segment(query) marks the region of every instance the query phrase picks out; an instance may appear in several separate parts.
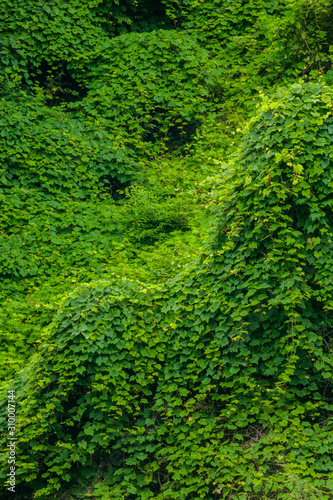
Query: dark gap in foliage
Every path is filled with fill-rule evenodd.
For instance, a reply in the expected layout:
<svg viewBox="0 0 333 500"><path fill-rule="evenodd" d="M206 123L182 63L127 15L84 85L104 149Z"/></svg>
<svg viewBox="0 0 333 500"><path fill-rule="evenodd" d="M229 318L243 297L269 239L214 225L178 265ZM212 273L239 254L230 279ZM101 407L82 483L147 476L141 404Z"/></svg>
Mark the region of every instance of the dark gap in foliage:
<svg viewBox="0 0 333 500"><path fill-rule="evenodd" d="M51 107L59 105L63 103L67 103L79 101L87 95L86 89L75 80L67 68L66 64L62 64L56 67L52 67L48 62L44 60L36 71L39 75L36 79L36 83L44 89L46 98L46 104Z"/></svg>
<svg viewBox="0 0 333 500"><path fill-rule="evenodd" d="M120 14L119 19L123 19L121 17L125 13L128 17L130 21L128 23L124 22L118 22L114 27L106 28L110 35L115 36L121 35L127 32L147 32L160 29L165 29L166 25L170 24L170 21L166 14L166 10L161 0L156 1L152 0L140 0L142 1L133 3L129 6L122 5L117 13ZM99 7L97 7L95 12L98 12ZM115 14L113 11L113 17Z"/></svg>
<svg viewBox="0 0 333 500"><path fill-rule="evenodd" d="M197 132L198 128L202 125L202 121L196 120L192 120L192 121L179 127L176 126L170 127L168 137L168 143L170 145L169 149L172 150L177 148L182 148L187 145L190 145L193 141Z"/></svg>
<svg viewBox="0 0 333 500"><path fill-rule="evenodd" d="M100 181L103 187L102 190L110 194L111 198L117 202L122 202L126 197L125 193L125 189L129 187L132 183L132 181L126 181L122 182L116 177L109 175L105 175L100 178Z"/></svg>

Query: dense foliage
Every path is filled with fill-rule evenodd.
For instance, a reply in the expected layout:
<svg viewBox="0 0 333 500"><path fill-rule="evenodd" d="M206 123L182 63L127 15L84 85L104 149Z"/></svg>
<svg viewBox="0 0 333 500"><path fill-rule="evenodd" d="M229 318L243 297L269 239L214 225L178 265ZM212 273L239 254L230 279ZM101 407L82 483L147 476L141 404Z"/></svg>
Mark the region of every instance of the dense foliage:
<svg viewBox="0 0 333 500"><path fill-rule="evenodd" d="M17 401L16 498L21 499L184 499L331 499L333 490L332 385L333 134L332 5L328 0L259 0L71 1L3 1L0 6L1 53L0 72L0 203L0 310L2 390L0 421L6 431L7 391L15 388ZM8 470L7 431L1 436L3 496L10 498L6 482Z"/></svg>

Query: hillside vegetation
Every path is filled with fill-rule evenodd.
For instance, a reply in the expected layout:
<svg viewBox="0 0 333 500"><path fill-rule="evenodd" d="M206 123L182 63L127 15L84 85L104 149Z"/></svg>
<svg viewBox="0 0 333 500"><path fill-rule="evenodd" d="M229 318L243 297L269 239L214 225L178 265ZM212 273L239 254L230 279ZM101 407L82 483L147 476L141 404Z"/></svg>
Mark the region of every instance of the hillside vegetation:
<svg viewBox="0 0 333 500"><path fill-rule="evenodd" d="M98 500L125 499L331 500L333 496L333 312L333 4L327 0L161 0L69 0L2 0L0 7L0 203L0 280L1 438L1 480L2 498L76 500L91 498ZM15 391L16 405L15 493L8 491L8 391Z"/></svg>

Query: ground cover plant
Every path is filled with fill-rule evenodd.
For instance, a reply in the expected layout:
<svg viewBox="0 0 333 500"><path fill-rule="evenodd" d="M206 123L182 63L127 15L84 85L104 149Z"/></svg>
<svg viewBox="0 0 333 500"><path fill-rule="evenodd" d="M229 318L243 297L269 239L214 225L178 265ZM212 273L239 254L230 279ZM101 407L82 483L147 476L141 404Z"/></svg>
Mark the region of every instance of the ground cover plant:
<svg viewBox="0 0 333 500"><path fill-rule="evenodd" d="M3 498L13 497L6 481L8 472L7 391L15 389L17 453L15 459L15 498L21 499L212 499L259 500L333 498L332 419L332 197L333 177L332 7L329 1L170 1L20 2L1 3L0 129L0 294L1 424L1 485Z"/></svg>

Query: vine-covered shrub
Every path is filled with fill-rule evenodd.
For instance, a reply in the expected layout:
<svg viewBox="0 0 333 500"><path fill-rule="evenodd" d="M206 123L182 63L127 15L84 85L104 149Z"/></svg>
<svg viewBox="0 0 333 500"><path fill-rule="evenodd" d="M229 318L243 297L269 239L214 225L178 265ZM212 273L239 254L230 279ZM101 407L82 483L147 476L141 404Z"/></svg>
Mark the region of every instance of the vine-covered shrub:
<svg viewBox="0 0 333 500"><path fill-rule="evenodd" d="M94 53L78 57L71 63L71 70L76 80L84 82L88 90L87 96L73 105L86 115L103 120L104 128L112 130L115 135L129 135L128 142L134 148L141 148L145 155L152 149L153 155L164 153L164 148L150 145L160 141L175 149L179 142L189 139L209 110L214 110L210 102L211 89L216 79L215 63L210 59L207 51L201 48L196 38L180 31L161 30L141 33L132 33L116 37L104 44Z"/></svg>
<svg viewBox="0 0 333 500"><path fill-rule="evenodd" d="M199 42L207 51L211 59L216 65L216 70L219 76L213 89L222 111L228 110L228 114L234 106L249 111L256 102L258 89L266 89L285 82L307 76L315 79L320 74L329 72L329 81L332 81L332 2L328 0L212 0L205 1L186 0L162 0L169 17L174 20L176 26L192 36L198 37Z"/></svg>
<svg viewBox="0 0 333 500"><path fill-rule="evenodd" d="M77 250L73 248L82 235L99 226L98 219L104 218L103 234L116 230L117 224L111 220L112 213L109 178L119 182L128 180L134 168L126 160L126 156L115 142L102 130L97 130L88 122L74 120L62 111L51 109L44 105L42 96L36 97L20 94L10 100L2 99L0 106L1 112L0 165L2 211L0 216L1 240L0 274L4 277L12 276L16 277L48 273L50 263L61 260L63 265L68 258L74 262L85 258L82 253L84 245L88 254L89 241L81 242L81 258L75 259ZM59 259L59 253L67 255Z"/></svg>
<svg viewBox="0 0 333 500"><path fill-rule="evenodd" d="M315 76L332 68L332 57L331 53L333 38L332 27L333 12L332 3L328 0L302 0L298 1L290 0L285 1L286 7L284 15L273 23L273 34L272 40L275 47L271 54L275 59L277 63L276 70L280 69L280 74L295 75L293 76L309 74Z"/></svg>
<svg viewBox="0 0 333 500"><path fill-rule="evenodd" d="M23 77L25 82L30 84L40 77L47 69L49 73L55 75L60 68L65 69L68 63L76 56L91 52L104 43L111 37L130 28L135 21L143 28L153 24L156 28L156 15L163 21L163 12L158 2L152 3L148 0L137 1L129 0L123 1L120 6L118 0L73 0L69 2L62 0L51 0L47 2L40 0L32 0L28 2L21 0L3 0L0 5L0 30L2 34L0 49L1 58L0 75L6 74L19 78Z"/></svg>
<svg viewBox="0 0 333 500"><path fill-rule="evenodd" d="M96 10L91 8L91 2L74 1L70 3L60 0L54 0L47 2L36 0L29 2L18 0L14 2L3 0L0 7L0 27L2 34L0 74L5 74L20 78L24 77L26 81L32 83L37 76L42 73L42 64L46 62L50 66L60 67L71 59L75 54L93 50L100 41L107 38L105 33L96 15ZM95 7L104 3L100 1L96 1Z"/></svg>
<svg viewBox="0 0 333 500"><path fill-rule="evenodd" d="M228 188L224 188L212 228L211 239L199 262L162 286L151 286L123 280L113 280L83 285L67 297L46 332L40 351L9 386L16 389L19 408L19 474L26 499L33 490L36 498L60 498L62 485L68 485L73 497L88 483L86 494L97 498L156 499L225 498L236 499L285 498L289 490L328 500L333 490L332 383L332 239L333 135L332 90L321 85L299 83L279 93L273 102L265 101L257 116L249 125L242 145L225 171ZM7 471L4 461L3 478Z"/></svg>

